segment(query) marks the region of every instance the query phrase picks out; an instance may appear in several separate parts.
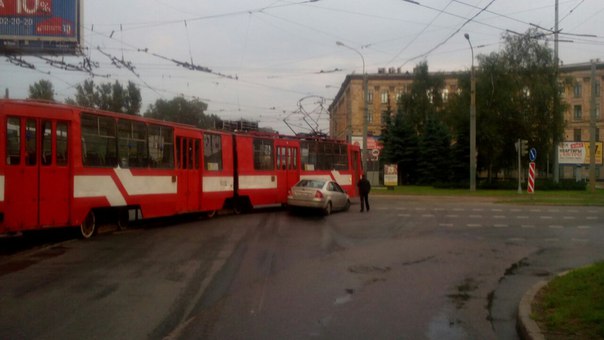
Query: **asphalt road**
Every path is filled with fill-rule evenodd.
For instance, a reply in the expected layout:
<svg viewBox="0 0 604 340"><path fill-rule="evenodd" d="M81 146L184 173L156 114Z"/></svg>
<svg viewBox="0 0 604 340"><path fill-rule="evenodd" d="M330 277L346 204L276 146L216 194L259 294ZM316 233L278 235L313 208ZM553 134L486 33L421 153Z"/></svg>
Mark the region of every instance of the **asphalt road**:
<svg viewBox="0 0 604 340"><path fill-rule="evenodd" d="M168 226L145 227L123 232L106 233L91 240L71 240L0 257L0 338L20 339L43 338L79 339L86 338L111 339L226 339L515 339L515 311L522 294L535 283L562 271L604 259L604 207L549 207L504 205L482 200L451 198L385 197L373 195L371 213L360 213L358 202L347 212L324 217L309 213L292 215L282 210L263 210L247 215L228 215L210 219L182 221Z"/></svg>

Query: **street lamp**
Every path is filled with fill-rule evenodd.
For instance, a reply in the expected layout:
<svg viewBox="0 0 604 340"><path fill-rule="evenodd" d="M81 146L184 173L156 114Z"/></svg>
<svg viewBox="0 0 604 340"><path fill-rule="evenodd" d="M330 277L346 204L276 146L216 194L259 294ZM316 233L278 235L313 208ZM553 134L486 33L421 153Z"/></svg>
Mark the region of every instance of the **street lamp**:
<svg viewBox="0 0 604 340"><path fill-rule="evenodd" d="M363 81L364 103L363 131L362 136L362 150L361 150L363 170L365 173L367 170L367 142L368 120L368 83L367 74L365 70L365 60L362 54L357 50L337 40L336 45L344 47L349 49L355 52L361 57L363 66ZM349 143L352 135L351 119L348 122L348 133Z"/></svg>
<svg viewBox="0 0 604 340"><path fill-rule="evenodd" d="M471 66L471 93L470 116L470 191L476 191L476 83L474 65L474 55L472 43L471 43L469 34L465 32L464 36L468 42L470 46L471 50L472 61Z"/></svg>

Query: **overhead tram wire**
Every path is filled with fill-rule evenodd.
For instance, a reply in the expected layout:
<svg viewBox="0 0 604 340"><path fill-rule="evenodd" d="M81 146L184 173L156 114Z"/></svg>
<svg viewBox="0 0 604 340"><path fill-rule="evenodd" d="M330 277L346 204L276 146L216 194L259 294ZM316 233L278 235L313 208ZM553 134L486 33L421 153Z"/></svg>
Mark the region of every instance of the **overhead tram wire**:
<svg viewBox="0 0 604 340"><path fill-rule="evenodd" d="M436 11L441 11L444 13L457 18L474 22L474 23L488 27L504 32L506 31L506 29L490 24L479 21L473 19L478 15L476 15L469 19L467 17L446 11L430 6L425 5L413 0L402 0L402 1L428 9ZM485 7L489 7L492 3L494 1L492 1ZM481 12L485 9L481 8Z"/></svg>
<svg viewBox="0 0 604 340"><path fill-rule="evenodd" d="M387 64L391 63L395 60L405 51L409 48L409 46L415 42L428 28L432 26L435 21L440 17L451 4L454 0L450 0L449 2L443 9L439 11L437 15L433 17L431 21L427 24L424 27L420 32L416 34L414 38L409 41L389 62L388 60Z"/></svg>
<svg viewBox="0 0 604 340"><path fill-rule="evenodd" d="M565 16L560 19L559 18L559 23L561 23L563 21L573 13L579 6L583 4L585 0L582 0L569 11Z"/></svg>
<svg viewBox="0 0 604 340"><path fill-rule="evenodd" d="M123 46L127 46L134 52L149 54L157 58L175 63L177 65L187 69L205 72L214 75L230 79L239 80L239 78L213 71L206 67L193 64L188 62L184 62L155 53L149 52L148 48L141 49L114 36L114 34L108 34L100 32L94 30L94 26L91 28L84 27L94 34L107 39L119 42L122 47L120 50L124 50ZM250 81L240 81L250 85L263 87L284 92L294 93L300 95L308 95L308 92L297 91L268 85ZM218 103L222 105L231 105L237 107L248 107L254 110L262 109L261 110L271 111L271 108L252 108L252 106L233 103L229 103L212 100L206 100L210 102ZM156 93L160 97L164 96L158 92L169 93L172 91L156 88L151 86L139 78L146 88ZM199 98L196 96L186 95L180 92L175 94L193 98Z"/></svg>
<svg viewBox="0 0 604 340"><path fill-rule="evenodd" d="M411 61L421 58L423 58L429 55L437 49L445 44L454 36L459 33L461 29L471 22L477 22L473 20L489 8L496 0L491 0L487 5L474 15L470 18L466 20L463 24L452 33L444 40L436 45L432 48L426 52L422 54L407 60L399 67L402 67ZM403 1L419 4L414 1L408 0Z"/></svg>
<svg viewBox="0 0 604 340"><path fill-rule="evenodd" d="M319 0L307 0L298 2L267 6L259 8L247 10L242 10L233 12L211 15L187 18L183 19L151 22L131 23L126 23L122 25L129 26L135 26L123 30L126 31L130 31L135 30L146 29L150 27L158 27L162 26L178 24L184 20L191 22L214 19L233 16L243 15L253 13L260 13L267 10L271 9L296 6L321 1ZM106 26L115 26L113 25L103 25Z"/></svg>

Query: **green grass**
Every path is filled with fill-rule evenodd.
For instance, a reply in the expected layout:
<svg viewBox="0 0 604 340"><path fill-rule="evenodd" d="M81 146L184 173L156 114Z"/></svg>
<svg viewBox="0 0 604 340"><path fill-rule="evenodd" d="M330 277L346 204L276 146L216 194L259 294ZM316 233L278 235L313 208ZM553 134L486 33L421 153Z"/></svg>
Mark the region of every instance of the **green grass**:
<svg viewBox="0 0 604 340"><path fill-rule="evenodd" d="M371 194L390 195L406 195L429 196L440 196L473 197L479 198L481 197L494 199L496 202L503 203L534 205L559 205L604 206L604 189L598 189L594 192L584 191L537 191L533 194L529 194L525 191L518 193L517 190L478 190L471 192L467 189L439 189L428 186L398 186L391 190L384 188L374 188Z"/></svg>
<svg viewBox="0 0 604 340"><path fill-rule="evenodd" d="M537 321L544 333L560 338L595 339L604 339L604 262L600 262L590 266L573 271L565 275L554 279L540 291L533 303L532 309L533 313L532 317Z"/></svg>

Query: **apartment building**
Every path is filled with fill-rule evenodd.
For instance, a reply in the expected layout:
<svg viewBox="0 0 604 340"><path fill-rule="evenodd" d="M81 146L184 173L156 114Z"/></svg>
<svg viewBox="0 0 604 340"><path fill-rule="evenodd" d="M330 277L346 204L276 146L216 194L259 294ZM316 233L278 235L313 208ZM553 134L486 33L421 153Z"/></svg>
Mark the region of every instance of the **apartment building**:
<svg viewBox="0 0 604 340"><path fill-rule="evenodd" d="M565 127L564 142L589 142L590 134L589 130L591 106L591 63L564 65L560 67L560 81L564 86L564 90L561 96L562 101L567 104L564 116ZM399 96L410 90L413 80L413 74L392 68L386 69L382 68L376 73L370 73L366 75L368 92L368 110L367 136L369 149L380 148L376 141L381 134L384 123L383 112L387 111L389 107L395 113ZM364 107L363 90L364 74L348 74L329 108L330 118L329 134L331 138L362 143ZM596 106L596 133L597 141L603 141L600 132L604 125L601 113L603 98L601 83L604 78L604 63L598 62L596 66ZM561 164L561 178L585 178L588 172L586 164ZM458 78L462 72L445 72L440 74L444 77L445 85L442 95L445 100L449 94L459 91ZM604 170L602 166L602 152L600 147L598 155L597 178L604 179ZM379 155L370 151L368 154Z"/></svg>

